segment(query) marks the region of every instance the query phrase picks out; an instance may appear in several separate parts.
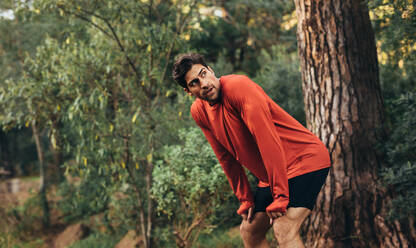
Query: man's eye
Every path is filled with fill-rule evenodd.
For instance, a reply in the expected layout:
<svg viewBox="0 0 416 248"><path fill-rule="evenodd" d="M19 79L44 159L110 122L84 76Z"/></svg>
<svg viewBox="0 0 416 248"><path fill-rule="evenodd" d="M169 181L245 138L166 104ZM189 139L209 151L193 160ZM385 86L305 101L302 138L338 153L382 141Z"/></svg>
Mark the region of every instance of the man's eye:
<svg viewBox="0 0 416 248"><path fill-rule="evenodd" d="M204 71L201 73L202 77L205 77L206 71Z"/></svg>

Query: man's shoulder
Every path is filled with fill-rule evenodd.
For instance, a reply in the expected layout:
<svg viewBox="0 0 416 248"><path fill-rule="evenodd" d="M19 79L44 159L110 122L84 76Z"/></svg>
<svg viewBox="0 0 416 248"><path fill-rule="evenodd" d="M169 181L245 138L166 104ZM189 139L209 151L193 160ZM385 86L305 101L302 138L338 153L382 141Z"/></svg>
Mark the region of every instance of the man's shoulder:
<svg viewBox="0 0 416 248"><path fill-rule="evenodd" d="M232 74L230 75L222 76L221 78L223 90L227 91L228 90L237 90L241 88L239 87L244 87L248 84L252 82L248 77L244 75Z"/></svg>
<svg viewBox="0 0 416 248"><path fill-rule="evenodd" d="M200 111L203 107L203 104L201 100L197 98L196 98L192 104L191 107L191 114L193 115Z"/></svg>
<svg viewBox="0 0 416 248"><path fill-rule="evenodd" d="M260 88L260 86L255 83L248 77L244 75L229 75L221 77L222 84L221 85L223 93L223 96L227 99L232 100L236 100L244 98L249 97L255 92L259 92Z"/></svg>
<svg viewBox="0 0 416 248"><path fill-rule="evenodd" d="M202 101L202 100L197 98L192 104L191 106L191 110L190 111L192 116L195 121L200 122L202 118L200 117L204 116L205 111L205 107Z"/></svg>

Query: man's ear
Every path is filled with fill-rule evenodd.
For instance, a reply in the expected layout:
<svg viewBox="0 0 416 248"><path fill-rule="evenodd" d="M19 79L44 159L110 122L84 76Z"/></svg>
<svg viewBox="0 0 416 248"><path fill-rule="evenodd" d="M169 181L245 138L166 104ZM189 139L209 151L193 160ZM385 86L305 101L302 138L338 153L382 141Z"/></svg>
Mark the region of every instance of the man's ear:
<svg viewBox="0 0 416 248"><path fill-rule="evenodd" d="M184 88L184 90L188 95L192 96L192 94L189 90L188 88Z"/></svg>

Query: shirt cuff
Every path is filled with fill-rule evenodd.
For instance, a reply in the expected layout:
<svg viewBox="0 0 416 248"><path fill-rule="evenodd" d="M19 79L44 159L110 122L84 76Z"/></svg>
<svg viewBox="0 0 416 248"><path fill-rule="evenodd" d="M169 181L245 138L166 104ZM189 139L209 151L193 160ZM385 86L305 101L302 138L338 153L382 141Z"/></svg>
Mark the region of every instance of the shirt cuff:
<svg viewBox="0 0 416 248"><path fill-rule="evenodd" d="M237 209L237 214L241 215L247 212L249 208L254 206L254 203L250 201L243 201L240 206L238 210Z"/></svg>
<svg viewBox="0 0 416 248"><path fill-rule="evenodd" d="M266 212L275 212L286 213L287 205L289 204L289 200L288 198L284 196L281 196L276 199L266 208Z"/></svg>

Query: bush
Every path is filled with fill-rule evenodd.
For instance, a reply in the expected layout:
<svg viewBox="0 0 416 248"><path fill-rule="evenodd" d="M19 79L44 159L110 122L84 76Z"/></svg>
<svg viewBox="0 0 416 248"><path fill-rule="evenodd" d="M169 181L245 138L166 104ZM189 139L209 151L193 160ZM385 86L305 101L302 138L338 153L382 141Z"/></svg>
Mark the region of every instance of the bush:
<svg viewBox="0 0 416 248"><path fill-rule="evenodd" d="M410 93L401 96L398 100L394 101L391 107L392 114L397 118L393 125L391 135L389 140L385 146L388 156L388 160L392 167L384 170L382 174L384 179L387 184L393 186L395 191L396 195L392 202L392 207L390 214L390 218L406 218L416 215L416 142L416 113L416 93Z"/></svg>
<svg viewBox="0 0 416 248"><path fill-rule="evenodd" d="M70 246L70 248L94 248L98 247L103 248L112 248L117 244L120 237L116 236L106 235L98 232L90 235L86 238L79 241Z"/></svg>
<svg viewBox="0 0 416 248"><path fill-rule="evenodd" d="M215 214L219 212L226 213L232 217L239 204L234 201L234 206L224 208L224 203L228 202L234 197L221 167L218 163L217 159L210 146L199 128L180 129L179 136L183 144L177 145L167 146L163 154L163 160L157 161L153 174L154 181L152 189L153 197L157 203L157 210L168 218L172 224L171 233L175 233L176 242L186 242L189 246L197 236L199 232L204 231L208 232L214 228L216 224L220 224L228 219L224 215L222 220L217 220ZM185 235L188 231L190 235Z"/></svg>
<svg viewBox="0 0 416 248"><path fill-rule="evenodd" d="M274 46L270 54L263 50L262 57L263 66L257 74L254 80L257 83L262 86L266 93L286 111L304 125L306 122L304 108L304 104L302 92L302 85L300 69L297 53L288 51L284 47Z"/></svg>

